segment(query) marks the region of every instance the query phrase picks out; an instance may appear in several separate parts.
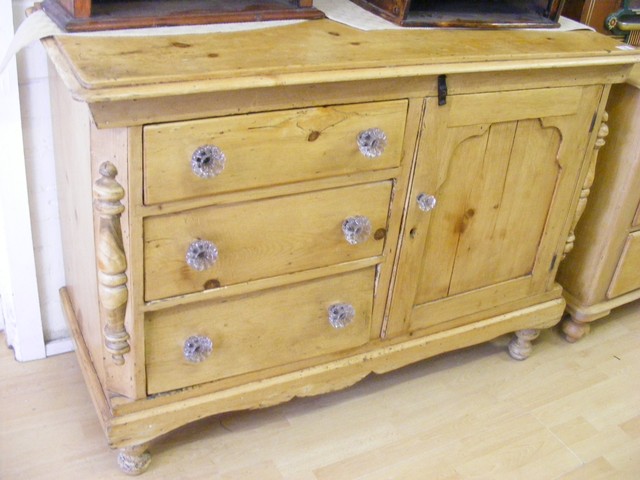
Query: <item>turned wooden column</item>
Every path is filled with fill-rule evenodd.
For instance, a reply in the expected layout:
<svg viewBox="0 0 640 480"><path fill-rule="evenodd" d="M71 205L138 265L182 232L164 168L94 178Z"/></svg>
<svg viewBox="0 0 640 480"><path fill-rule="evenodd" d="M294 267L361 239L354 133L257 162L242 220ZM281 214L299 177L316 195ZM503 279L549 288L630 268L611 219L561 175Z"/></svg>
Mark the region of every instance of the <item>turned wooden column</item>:
<svg viewBox="0 0 640 480"><path fill-rule="evenodd" d="M573 250L575 241L575 230L578 223L583 214L587 204L590 191L594 181L598 155L600 150L606 143L605 138L609 135L608 120L608 114L605 110L603 114L601 123L598 132L596 141L593 149L588 172L583 185L575 214L569 236L566 242L563 254L562 259L566 258L567 254Z"/></svg>
<svg viewBox="0 0 640 480"><path fill-rule="evenodd" d="M114 179L117 175L117 169L111 162L105 162L99 168L100 178L95 181L93 190L94 196L94 208L99 218L99 227L96 253L98 272L98 288L101 316L105 322L103 332L105 349L110 353L115 364L121 365L125 362L124 355L130 351L129 337L124 324L125 314L128 298L127 277L125 273L127 268L127 262L123 244L120 217L125 208L121 202L125 195L124 188Z"/></svg>

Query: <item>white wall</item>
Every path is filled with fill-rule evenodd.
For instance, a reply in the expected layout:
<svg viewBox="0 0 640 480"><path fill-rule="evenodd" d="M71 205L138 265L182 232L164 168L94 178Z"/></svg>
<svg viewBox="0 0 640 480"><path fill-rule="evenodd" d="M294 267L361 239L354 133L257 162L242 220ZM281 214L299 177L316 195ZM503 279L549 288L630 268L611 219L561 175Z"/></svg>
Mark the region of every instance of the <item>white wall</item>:
<svg viewBox="0 0 640 480"><path fill-rule="evenodd" d="M35 42L17 54L17 66L22 134L24 149L24 171L28 193L28 203L25 207L30 211L30 220L37 285L34 297L38 298L41 326L45 341L50 347L47 353L54 353L58 350L69 350L71 346L58 295L58 289L64 285L64 275L57 203L51 127L46 54L39 42ZM16 26L24 21L24 12L34 2L13 0L11 4L14 22ZM13 207L6 198L12 196L4 194L3 215L7 218L7 210ZM3 144L0 149L0 161L7 161ZM15 311L16 322L20 322L24 311ZM1 258L6 252L0 252L0 269L7 269ZM13 227L5 219L4 232ZM0 20L0 28L5 28L7 20ZM1 298L3 308L9 299ZM15 143L15 136L10 139Z"/></svg>
<svg viewBox="0 0 640 480"><path fill-rule="evenodd" d="M58 292L59 288L64 285L64 275L55 178L47 65L46 55L43 48L39 42L35 42L18 54L17 61L27 179L29 191L33 236L40 301L45 341L57 340L69 336L62 314ZM14 24L17 25L24 20L24 10L33 3L29 1L14 1Z"/></svg>

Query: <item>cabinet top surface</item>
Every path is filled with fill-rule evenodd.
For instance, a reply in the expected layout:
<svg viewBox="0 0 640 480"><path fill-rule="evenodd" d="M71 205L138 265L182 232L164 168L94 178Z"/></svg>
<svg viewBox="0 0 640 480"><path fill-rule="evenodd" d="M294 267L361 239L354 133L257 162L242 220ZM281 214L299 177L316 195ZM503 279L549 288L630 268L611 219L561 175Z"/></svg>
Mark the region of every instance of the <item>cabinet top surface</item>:
<svg viewBox="0 0 640 480"><path fill-rule="evenodd" d="M470 30L417 30L361 31L327 20L318 20L288 26L241 32L173 36L113 37L62 36L44 40L50 57L77 98L87 101L101 101L273 86L453 73L633 63L640 60L640 50L621 49L618 41L590 31L559 32L511 30L490 31Z"/></svg>

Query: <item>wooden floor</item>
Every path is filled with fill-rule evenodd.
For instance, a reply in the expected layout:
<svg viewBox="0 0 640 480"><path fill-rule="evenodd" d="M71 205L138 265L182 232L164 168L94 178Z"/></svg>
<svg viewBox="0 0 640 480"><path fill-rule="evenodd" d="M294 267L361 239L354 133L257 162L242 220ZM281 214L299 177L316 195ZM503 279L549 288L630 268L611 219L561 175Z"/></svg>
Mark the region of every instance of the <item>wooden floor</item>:
<svg viewBox="0 0 640 480"><path fill-rule="evenodd" d="M591 335L574 345L565 343L555 331L543 332L530 359L523 362L513 361L505 351L506 338L433 359L381 376L371 376L350 389L319 397L300 399L264 410L229 414L206 419L178 430L152 445L153 461L144 479L368 480L503 479L547 480L640 479L640 301L615 310L609 318L594 323ZM115 455L106 445L73 353L25 364L16 363L0 338L0 478L4 480L25 479L101 479L124 478L116 466Z"/></svg>

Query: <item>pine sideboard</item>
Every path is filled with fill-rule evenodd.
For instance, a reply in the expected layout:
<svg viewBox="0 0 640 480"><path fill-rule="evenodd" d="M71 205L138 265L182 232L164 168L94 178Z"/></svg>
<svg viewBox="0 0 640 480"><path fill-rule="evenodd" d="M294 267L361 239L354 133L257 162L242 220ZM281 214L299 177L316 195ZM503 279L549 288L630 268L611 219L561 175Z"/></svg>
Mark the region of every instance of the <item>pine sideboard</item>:
<svg viewBox="0 0 640 480"><path fill-rule="evenodd" d="M575 342L589 332L591 322L607 316L613 308L640 299L640 69L635 67L626 83L613 86L607 110L610 116L610 133L602 147L597 164L593 165L591 193L576 231L576 247L562 264L559 273L559 281L563 286L569 315L563 320L562 329L568 341Z"/></svg>
<svg viewBox="0 0 640 480"><path fill-rule="evenodd" d="M508 349L514 358L526 359L539 330L559 323L566 304L555 278L562 257L571 249L578 208L594 157L610 85L623 82L640 55L595 32L413 30L362 32L325 19L285 27L237 33L125 38L62 36L44 40L51 63L51 92L66 276L61 295L85 378L110 446L119 450L118 463L126 473L141 473L149 462L148 445L157 437L204 416L241 409L252 409L348 387L371 373L380 374L429 357L515 332Z"/></svg>

